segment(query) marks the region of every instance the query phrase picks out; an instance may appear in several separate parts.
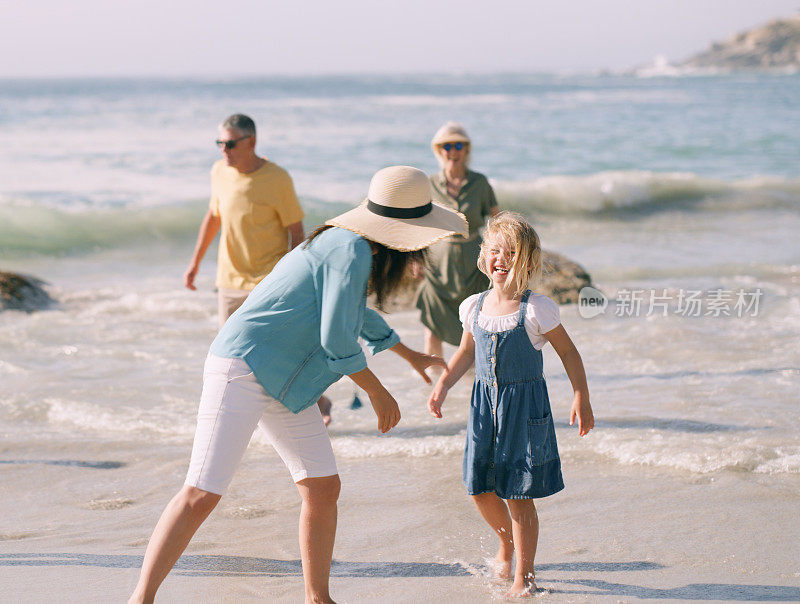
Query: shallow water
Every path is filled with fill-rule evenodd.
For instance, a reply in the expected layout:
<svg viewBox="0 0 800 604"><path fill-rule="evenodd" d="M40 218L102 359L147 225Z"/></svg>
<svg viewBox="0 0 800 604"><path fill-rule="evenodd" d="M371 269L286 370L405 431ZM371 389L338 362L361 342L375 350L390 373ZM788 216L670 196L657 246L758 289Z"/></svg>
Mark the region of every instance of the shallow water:
<svg viewBox="0 0 800 604"><path fill-rule="evenodd" d="M800 118L792 101L800 86L799 76L681 77L677 78L506 76L409 78L340 78L210 81L6 81L0 88L2 143L25 137L26 147L0 143L0 247L3 268L29 272L48 281L59 304L45 312L0 314L0 431L14 442L30 438L190 442L202 360L214 333L213 252L203 265L197 293L182 289L179 282L204 208L215 123L232 105L252 112L262 130L261 146L292 173L311 225L359 200L373 168L402 161L434 170L426 139L445 117L463 120L476 140L474 165L492 178L502 206L520 210L534 221L545 245L583 264L611 302L604 315L584 320L575 306L562 308L562 319L584 355L599 426L591 439L575 440L566 424L570 387L555 354L547 350L547 369L564 459L605 459L628 467L644 464L703 474L725 471L774 474L800 473L800 450L785 419L797 403L800 259L795 233L800 232L800 181L795 169ZM431 421L423 406L428 392L407 371L395 372L390 353L373 361L401 402L405 420L391 436L376 436L370 409L349 410L353 387L344 381L333 387L337 419L331 430L337 455L346 457L456 455L462 445L467 379L454 391L445 420ZM420 345L419 329L413 312L390 318L405 340ZM700 317L681 312L680 300L694 292ZM625 302L633 296L642 298L637 313ZM96 104L103 103L104 120L95 119ZM759 307L735 306L737 296Z"/></svg>
<svg viewBox="0 0 800 604"><path fill-rule="evenodd" d="M790 424L784 421L795 406L798 375L797 351L797 276L759 267L747 278L737 274L717 275L713 265L684 277L611 279L617 268L598 268L596 286L614 296L624 289L669 297L667 317L659 307L650 314L646 298L640 316L617 316L613 300L605 314L585 320L576 306L562 307L562 321L584 357L598 424L591 438L577 439L567 424L571 392L564 370L550 347L545 349L546 373L556 415L559 442L566 464L573 460L610 459L627 466L657 465L700 474L729 471L775 474L800 474L800 448ZM79 258L46 260L52 276L63 285L55 289L58 307L33 314L7 312L0 316L0 344L7 352L0 365L3 378L0 425L5 440L23 443L29 438L58 440L135 441L146 447L153 439L190 445L204 355L216 329L210 263L201 277L199 294L181 289L177 279L185 256L165 247L131 262L122 251ZM442 421L431 419L424 405L429 390L409 368L398 368L392 353L382 353L369 362L402 404L403 422L389 435L377 435L371 409L350 410L354 388L347 378L331 388L337 418L331 429L335 451L341 457L457 455L463 446L466 404L471 384L468 376L452 391ZM757 316L683 316L674 312L679 290L707 292L716 288L730 290L760 288L764 293ZM420 347L421 337L415 313L407 311L387 317L405 342ZM42 275L43 265L30 261L25 268ZM118 274L121 265L126 275L137 274L135 282ZM70 283L77 273L84 274L78 287ZM52 269L65 266L63 275Z"/></svg>

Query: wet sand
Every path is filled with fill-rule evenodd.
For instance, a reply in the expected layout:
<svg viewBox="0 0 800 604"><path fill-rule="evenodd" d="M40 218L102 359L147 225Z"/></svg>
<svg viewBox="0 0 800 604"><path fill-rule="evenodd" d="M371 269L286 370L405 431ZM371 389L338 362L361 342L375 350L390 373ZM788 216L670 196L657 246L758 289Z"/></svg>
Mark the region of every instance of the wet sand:
<svg viewBox="0 0 800 604"><path fill-rule="evenodd" d="M537 562L537 583L547 590L535 599L551 602L717 601L800 601L800 527L797 522L798 478L728 474L692 478L661 469L630 468L594 463L565 466L566 490L537 504L542 527ZM3 497L0 503L2 602L123 602L135 584L146 540L164 504L182 482L188 452L184 446L159 446L152 455L138 446L55 445L42 442L27 453L3 449ZM486 558L493 556L497 543L460 486L460 458L456 454L422 458L340 459L343 484L331 592L341 602L490 602L503 599L504 587L487 576ZM277 458L264 446L250 448L230 491L200 531L159 592L159 602L299 602L303 594L296 528L300 498Z"/></svg>

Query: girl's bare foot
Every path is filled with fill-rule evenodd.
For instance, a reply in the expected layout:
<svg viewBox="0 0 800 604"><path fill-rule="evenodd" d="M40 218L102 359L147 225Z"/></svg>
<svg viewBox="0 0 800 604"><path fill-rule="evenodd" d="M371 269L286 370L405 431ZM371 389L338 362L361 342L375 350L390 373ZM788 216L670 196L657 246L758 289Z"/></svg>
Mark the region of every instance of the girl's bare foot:
<svg viewBox="0 0 800 604"><path fill-rule="evenodd" d="M538 589L535 583L533 575L528 575L523 578L517 577L509 590L505 595L508 598L520 598L533 596L537 593Z"/></svg>
<svg viewBox="0 0 800 604"><path fill-rule="evenodd" d="M495 558L490 561L490 569L492 573L497 579L508 580L512 578L512 569L513 549L507 549L501 545Z"/></svg>

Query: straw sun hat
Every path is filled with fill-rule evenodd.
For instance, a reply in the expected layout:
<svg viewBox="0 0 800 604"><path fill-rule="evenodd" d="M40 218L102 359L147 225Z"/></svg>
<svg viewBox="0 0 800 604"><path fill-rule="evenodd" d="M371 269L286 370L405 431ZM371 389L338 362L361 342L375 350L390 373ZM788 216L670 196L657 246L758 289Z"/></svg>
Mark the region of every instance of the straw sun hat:
<svg viewBox="0 0 800 604"><path fill-rule="evenodd" d="M454 122L447 122L436 132L432 140L431 145L434 149L440 145L446 143L463 142L468 144L472 142L467 134L465 129L460 123Z"/></svg>
<svg viewBox="0 0 800 604"><path fill-rule="evenodd" d="M440 146L446 143L452 143L461 142L467 144L466 151L464 158L464 165L469 166L471 155L471 141L464 127L460 123L451 121L446 123L437 130L431 142L431 149L441 166L445 160Z"/></svg>
<svg viewBox="0 0 800 604"><path fill-rule="evenodd" d="M400 251L412 251L422 249L441 239L455 234L468 235L467 221L461 213L432 202L430 182L426 174L420 170L409 166L391 166L378 171L371 180L368 196L361 205L326 222L326 224L350 230L370 240Z"/></svg>

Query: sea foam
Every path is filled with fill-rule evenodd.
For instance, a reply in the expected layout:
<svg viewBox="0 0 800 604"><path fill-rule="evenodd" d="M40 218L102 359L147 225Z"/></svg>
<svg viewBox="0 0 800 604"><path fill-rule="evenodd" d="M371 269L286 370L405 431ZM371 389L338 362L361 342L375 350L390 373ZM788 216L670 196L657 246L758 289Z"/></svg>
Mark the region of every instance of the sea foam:
<svg viewBox="0 0 800 604"><path fill-rule="evenodd" d="M713 203L716 210L773 207L784 207L796 209L800 203L800 179L786 179L774 177L753 177L748 179L728 181L702 177L692 173L662 173L647 171L607 171L581 176L546 176L527 181L493 181L501 203L522 211L541 211L557 214L577 214L607 211L644 210L655 211L679 207L688 210L702 202Z"/></svg>
<svg viewBox="0 0 800 604"><path fill-rule="evenodd" d="M662 211L677 208L687 211L707 207L720 211L774 207L795 210L800 206L800 180L775 177L758 177L729 181L705 178L692 173L662 173L646 171L608 171L581 176L546 176L524 181L493 181L501 206L527 213L542 213L567 215L618 212ZM193 241L206 206L202 200L144 206L129 203L115 208L101 203L66 206L60 202L41 204L29 198L0 198L0 252L11 255L35 254L54 255L133 245L149 245L158 241ZM327 187L316 200L302 200L308 215L306 223L315 225L354 206L356 202L335 198L348 187Z"/></svg>

